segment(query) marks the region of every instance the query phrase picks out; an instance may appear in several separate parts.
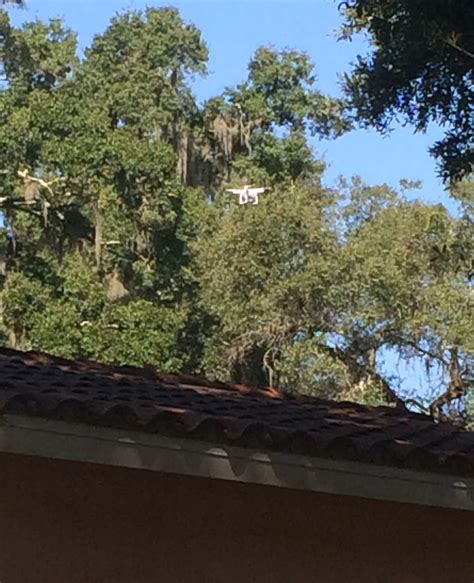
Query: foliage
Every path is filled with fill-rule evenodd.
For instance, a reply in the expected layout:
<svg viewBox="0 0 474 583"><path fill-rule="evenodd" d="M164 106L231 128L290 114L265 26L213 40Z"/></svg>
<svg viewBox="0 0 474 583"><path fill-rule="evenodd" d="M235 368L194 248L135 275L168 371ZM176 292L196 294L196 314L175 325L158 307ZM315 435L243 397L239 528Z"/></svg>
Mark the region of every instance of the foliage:
<svg viewBox="0 0 474 583"><path fill-rule="evenodd" d="M425 358L448 372L453 349L457 355L451 371L462 376L473 349L472 292L469 282L472 266L472 238L468 236L464 222L449 216L443 207L407 202L386 187L367 187L356 178L337 196L318 187L294 186L290 196L278 191L251 214L234 205L224 213L217 229L201 248L203 300L220 323L221 344L217 349L214 337L209 346L207 367L243 382L262 382L262 376L290 390L299 387L312 393L369 401L390 402L395 398L383 365L384 350L395 348L404 359Z"/></svg>
<svg viewBox="0 0 474 583"><path fill-rule="evenodd" d="M474 135L473 131L474 96L473 92L474 38L473 26L474 16L474 5L471 0L352 0L339 4L345 20L342 30L342 38L351 38L355 33L366 31L372 44L369 55L358 57L351 74L345 77L345 87L355 113L362 123L375 126L383 131L388 130L391 121L400 114L419 131L425 131L430 123L434 122L445 128L445 136L431 148L431 153L441 160L441 173L446 180L458 179L472 172L474 161Z"/></svg>
<svg viewBox="0 0 474 583"><path fill-rule="evenodd" d="M208 100L203 109L203 125L200 129L198 140L200 144L199 165L206 168L206 173L193 171L214 195L222 183L234 180L257 180L273 184L289 178L294 179L304 172L311 173L315 162L306 141L305 132L322 137L338 136L349 128L343 113L343 103L339 100L323 95L315 86L314 66L307 54L287 49L279 51L271 47L260 47L248 65L248 79L235 87L229 88L220 96Z"/></svg>
<svg viewBox="0 0 474 583"><path fill-rule="evenodd" d="M183 319L196 287L186 269L190 259L187 242L195 233L195 221L189 211L197 192L186 191L176 176L175 126L195 108L184 77L190 72L204 71L207 50L195 28L184 24L174 9L148 10L145 14L126 13L115 18L105 33L96 38L82 63L75 57L75 37L58 22L26 24L22 29L13 29L3 12L3 68L9 84L0 94L0 114L2 118L0 155L6 171L0 176L2 190L9 194L5 211L15 243L4 293L4 322L15 345L22 347L34 346L69 356L88 355L100 359L153 364L166 368L186 367L186 356L179 356L176 339L186 326ZM118 316L126 319L122 333L114 329ZM138 346L139 333L149 339ZM22 199L23 206L15 206L16 199ZM37 293L39 304L31 298Z"/></svg>
<svg viewBox="0 0 474 583"><path fill-rule="evenodd" d="M385 185L367 186L359 177L341 181L334 190L323 187L324 165L309 147L308 136L336 136L349 129L342 102L317 91L313 65L305 53L261 47L250 61L247 80L198 106L189 87L190 76L206 72L207 49L197 29L183 22L176 9L164 8L118 14L79 59L74 34L58 21L13 27L5 12L0 12L0 61L7 81L0 91L0 202L6 221L0 238L2 338L12 347L40 349L60 355L202 373L251 384L272 384L283 389L370 403L402 403L383 361L386 350L394 351L404 360L421 359L441 372L433 414L447 413L460 400L463 415L470 410L470 358L474 350L472 318L472 196L468 180L452 189L463 210L455 219L442 207L410 201ZM258 182L271 189L258 206L240 206L224 192L229 186ZM405 181L401 190L415 186Z"/></svg>

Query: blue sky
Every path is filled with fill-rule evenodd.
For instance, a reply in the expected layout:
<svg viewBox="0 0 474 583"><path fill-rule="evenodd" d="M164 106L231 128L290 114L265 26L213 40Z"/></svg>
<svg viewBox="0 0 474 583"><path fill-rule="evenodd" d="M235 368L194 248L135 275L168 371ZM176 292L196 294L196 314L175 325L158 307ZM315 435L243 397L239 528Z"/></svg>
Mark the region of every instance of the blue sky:
<svg viewBox="0 0 474 583"><path fill-rule="evenodd" d="M368 42L361 37L352 42L337 42L335 32L341 22L337 8L338 0L173 0L169 2L132 0L27 0L27 10L10 10L15 22L37 18L63 17L68 25L77 32L81 48L87 46L95 34L103 31L114 14L128 8L143 9L147 6L173 5L179 8L184 19L198 26L210 49L209 75L204 79L196 79L194 86L196 96L201 100L220 93L224 87L238 82L246 78L246 65L257 47L270 44L280 48L287 47L306 50L315 62L319 89L332 95L339 94L338 76L348 69L357 54L366 52ZM422 180L423 188L415 194L429 201L449 203L436 173L435 163L426 150L441 133L436 127L426 135L414 134L412 129L396 126L389 137L382 137L374 131L355 131L334 141L314 142L315 154L323 157L329 165L325 181L331 185L338 175L350 176L358 173L369 184L385 182L396 187L400 178Z"/></svg>
<svg viewBox="0 0 474 583"><path fill-rule="evenodd" d="M79 44L82 49L90 43L94 35L103 31L114 14L125 9L143 9L147 6L173 5L179 8L184 19L195 24L202 32L210 50L209 75L204 79L195 79L194 89L199 101L218 94L227 86L237 83L245 78L247 63L258 46L271 44L279 48L287 47L306 50L315 62L319 89L331 95L340 94L338 76L347 71L358 53L364 54L368 47L366 39L360 37L351 42L337 42L335 31L341 22L337 9L338 0L173 0L169 2L133 0L27 0L27 10L10 10L15 24L27 20L63 17L68 25L78 33ZM336 140L313 143L316 155L323 156L329 166L326 175L326 184L332 185L339 175L350 176L358 174L368 183L385 183L397 187L400 177L423 181L422 189L416 192L416 196L434 203L442 202L454 210L436 174L436 166L427 149L441 134L439 128L434 128L427 134L414 134L412 129L398 125L393 130L389 137L382 137L374 131L354 131ZM386 364L391 373L403 376L402 389L426 391L427 386L421 366L415 363L409 366L398 364L394 356L386 353Z"/></svg>

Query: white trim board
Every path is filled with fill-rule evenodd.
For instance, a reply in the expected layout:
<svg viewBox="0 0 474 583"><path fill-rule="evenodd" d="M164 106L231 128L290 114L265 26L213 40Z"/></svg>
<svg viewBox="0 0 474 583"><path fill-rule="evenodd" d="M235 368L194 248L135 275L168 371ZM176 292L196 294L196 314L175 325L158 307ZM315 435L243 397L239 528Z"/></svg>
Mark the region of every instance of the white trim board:
<svg viewBox="0 0 474 583"><path fill-rule="evenodd" d="M171 438L135 431L104 428L72 423L11 415L1 417L0 432L0 452L90 463L241 482L390 501L474 511L474 479L360 463L273 452L263 452L252 449L222 446L186 439Z"/></svg>

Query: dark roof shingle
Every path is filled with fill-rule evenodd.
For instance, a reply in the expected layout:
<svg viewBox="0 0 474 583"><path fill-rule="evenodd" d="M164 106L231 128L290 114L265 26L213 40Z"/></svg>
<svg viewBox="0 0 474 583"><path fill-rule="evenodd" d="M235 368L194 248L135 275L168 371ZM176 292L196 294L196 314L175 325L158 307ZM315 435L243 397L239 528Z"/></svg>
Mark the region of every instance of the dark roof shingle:
<svg viewBox="0 0 474 583"><path fill-rule="evenodd" d="M18 414L104 426L110 426L232 445L326 457L408 468L452 473L465 476L474 476L474 435L449 424L436 424L430 417L387 407L371 407L345 402L337 402L283 393L271 388L256 389L209 380L193 376L156 373L150 369L99 364L86 361L72 361L36 352L21 352L0 347L0 413Z"/></svg>

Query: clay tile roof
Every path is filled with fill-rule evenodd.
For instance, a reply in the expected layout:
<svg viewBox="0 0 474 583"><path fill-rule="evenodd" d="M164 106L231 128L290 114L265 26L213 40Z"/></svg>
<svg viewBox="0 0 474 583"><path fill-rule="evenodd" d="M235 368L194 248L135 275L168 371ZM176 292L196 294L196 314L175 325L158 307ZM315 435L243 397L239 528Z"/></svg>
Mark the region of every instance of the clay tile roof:
<svg viewBox="0 0 474 583"><path fill-rule="evenodd" d="M157 373L151 369L108 365L78 360L72 361L36 352L20 352L0 347L0 413L16 414L142 431L225 444L340 459L468 476L474 476L474 433L464 431L452 425L434 423L430 417L387 407L370 407L347 402L337 402L282 393L274 389L254 389L192 376Z"/></svg>

